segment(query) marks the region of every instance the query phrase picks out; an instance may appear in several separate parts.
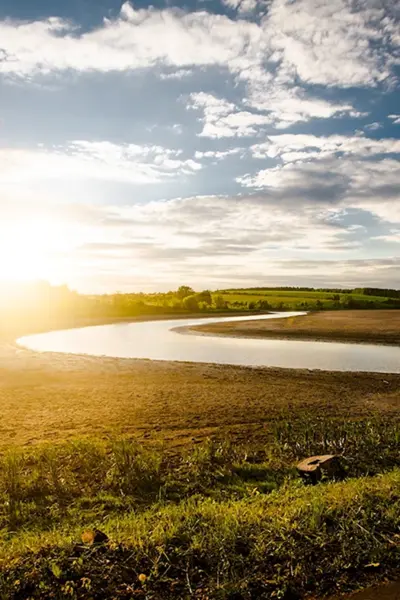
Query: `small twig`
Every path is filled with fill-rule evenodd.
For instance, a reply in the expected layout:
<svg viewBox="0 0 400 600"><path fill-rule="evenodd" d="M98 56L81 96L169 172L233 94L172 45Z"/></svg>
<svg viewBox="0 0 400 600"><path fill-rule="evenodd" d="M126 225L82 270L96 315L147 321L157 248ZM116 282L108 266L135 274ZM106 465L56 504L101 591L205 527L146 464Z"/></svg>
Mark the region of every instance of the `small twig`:
<svg viewBox="0 0 400 600"><path fill-rule="evenodd" d="M186 578L187 584L189 591L190 594L193 595L193 590L191 586L189 575L189 561L187 561L186 568Z"/></svg>

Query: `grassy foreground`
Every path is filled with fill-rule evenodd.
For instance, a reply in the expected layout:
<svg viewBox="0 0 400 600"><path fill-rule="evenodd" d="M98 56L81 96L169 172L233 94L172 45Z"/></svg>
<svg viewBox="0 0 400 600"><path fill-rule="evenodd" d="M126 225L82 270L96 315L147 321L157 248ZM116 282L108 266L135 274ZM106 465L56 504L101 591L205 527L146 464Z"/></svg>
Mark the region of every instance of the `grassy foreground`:
<svg viewBox="0 0 400 600"><path fill-rule="evenodd" d="M400 563L400 478L399 461L400 423L379 417L359 422L317 418L308 414L289 425L285 414L272 427L270 443L264 448L208 442L175 455L158 449L145 449L131 441L97 442L88 440L4 454L0 466L1 512L0 597L5 599L34 598L219 598L303 598L309 593L323 594L357 587L394 572ZM314 487L301 484L293 466L299 457L316 452L344 452L347 456L345 481L324 482ZM97 528L109 536L102 544L87 544L80 539L83 532Z"/></svg>
<svg viewBox="0 0 400 600"><path fill-rule="evenodd" d="M284 319L252 321L215 323L196 326L192 329L202 333L248 337L287 338L287 339L320 340L346 342L400 345L400 310L344 310L342 311L330 311L313 313L303 316Z"/></svg>

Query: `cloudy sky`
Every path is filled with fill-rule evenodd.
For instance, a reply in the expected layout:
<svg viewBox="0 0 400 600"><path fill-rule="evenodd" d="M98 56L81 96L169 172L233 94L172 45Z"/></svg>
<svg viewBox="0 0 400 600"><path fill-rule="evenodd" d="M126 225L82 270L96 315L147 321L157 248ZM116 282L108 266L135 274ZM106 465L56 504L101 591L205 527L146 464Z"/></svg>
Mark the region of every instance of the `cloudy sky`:
<svg viewBox="0 0 400 600"><path fill-rule="evenodd" d="M41 277L85 292L163 290L183 284L204 288L259 285L372 286L400 287L400 6L397 0L203 0L181 4L160 1L153 5L103 0L0 0L0 279Z"/></svg>

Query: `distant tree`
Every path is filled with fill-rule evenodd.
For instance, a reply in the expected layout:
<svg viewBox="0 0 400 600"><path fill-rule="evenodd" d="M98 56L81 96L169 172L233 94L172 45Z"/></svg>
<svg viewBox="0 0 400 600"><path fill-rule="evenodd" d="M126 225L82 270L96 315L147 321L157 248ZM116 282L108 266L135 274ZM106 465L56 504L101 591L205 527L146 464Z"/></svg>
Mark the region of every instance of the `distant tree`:
<svg viewBox="0 0 400 600"><path fill-rule="evenodd" d="M197 294L196 295L196 296L199 302L201 302L205 303L210 306L212 303L212 298L211 293L209 290L205 290Z"/></svg>
<svg viewBox="0 0 400 600"><path fill-rule="evenodd" d="M270 303L266 300L259 300L256 304L255 308L258 310L269 310L271 307Z"/></svg>
<svg viewBox="0 0 400 600"><path fill-rule="evenodd" d="M201 301L199 302L198 303L198 307L200 311L207 311L210 307L210 306L207 302Z"/></svg>
<svg viewBox="0 0 400 600"><path fill-rule="evenodd" d="M345 308L350 309L359 308L359 304L351 295L347 294L341 297L341 305Z"/></svg>
<svg viewBox="0 0 400 600"><path fill-rule="evenodd" d="M183 299L194 294L195 293L193 289L191 287L187 286L180 286L177 291L177 297L183 300Z"/></svg>
<svg viewBox="0 0 400 600"><path fill-rule="evenodd" d="M226 308L227 304L223 297L224 296L219 295L214 297L213 303L216 309L222 309Z"/></svg>
<svg viewBox="0 0 400 600"><path fill-rule="evenodd" d="M194 295L186 296L183 300L183 307L187 310L193 311L197 311L199 309L198 298L197 300L197 295L193 294Z"/></svg>
<svg viewBox="0 0 400 600"><path fill-rule="evenodd" d="M173 298L170 302L171 309L178 310L183 308L183 301L177 298Z"/></svg>

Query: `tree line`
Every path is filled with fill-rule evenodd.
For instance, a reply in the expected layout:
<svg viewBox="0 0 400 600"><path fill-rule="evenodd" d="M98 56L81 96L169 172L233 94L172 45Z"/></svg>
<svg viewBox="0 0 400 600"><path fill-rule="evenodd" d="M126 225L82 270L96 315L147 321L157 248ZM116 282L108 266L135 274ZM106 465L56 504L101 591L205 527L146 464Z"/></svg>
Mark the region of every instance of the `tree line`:
<svg viewBox="0 0 400 600"><path fill-rule="evenodd" d="M383 290L376 288L359 288L352 290L331 289L317 290L310 288L258 288L258 294L256 288L228 292L195 291L191 286L183 285L176 290L154 293L119 293L96 295L83 295L71 290L66 286L52 286L46 282L35 283L17 286L14 290L0 289L0 330L16 323L23 327L24 323L34 323L46 325L66 324L99 319L108 319L148 316L179 315L184 314L248 311L256 312L294 310L303 310L307 311L328 309L332 310L370 308L400 308L400 290ZM286 291L305 291L304 296L280 299L278 293ZM307 296L307 292L329 292L329 296L318 298ZM262 297L261 290L277 290L277 298L272 295ZM252 298L251 291L255 292Z"/></svg>

